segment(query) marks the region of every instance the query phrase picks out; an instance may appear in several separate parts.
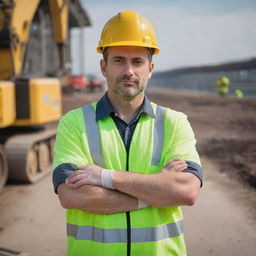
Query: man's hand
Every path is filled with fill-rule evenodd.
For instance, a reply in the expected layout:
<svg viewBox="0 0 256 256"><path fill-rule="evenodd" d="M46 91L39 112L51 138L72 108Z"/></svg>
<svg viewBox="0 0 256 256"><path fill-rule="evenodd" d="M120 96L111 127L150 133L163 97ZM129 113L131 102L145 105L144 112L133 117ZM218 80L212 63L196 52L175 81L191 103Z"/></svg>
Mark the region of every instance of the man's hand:
<svg viewBox="0 0 256 256"><path fill-rule="evenodd" d="M68 177L65 182L70 188L78 188L82 186L83 185L94 185L101 186L101 171L104 169L100 167L95 165L94 166L90 165L85 165L87 166L81 166L77 168L77 170Z"/></svg>
<svg viewBox="0 0 256 256"><path fill-rule="evenodd" d="M168 171L168 172L170 171L181 172L188 168L188 167L187 163L183 160L182 160L179 158L175 158L171 160L163 167L164 168L160 171L163 172Z"/></svg>

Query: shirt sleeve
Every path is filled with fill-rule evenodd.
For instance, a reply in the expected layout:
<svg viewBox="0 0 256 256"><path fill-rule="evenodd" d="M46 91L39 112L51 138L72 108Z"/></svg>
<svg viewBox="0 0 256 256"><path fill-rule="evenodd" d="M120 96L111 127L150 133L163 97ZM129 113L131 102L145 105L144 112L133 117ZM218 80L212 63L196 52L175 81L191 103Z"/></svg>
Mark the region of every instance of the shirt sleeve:
<svg viewBox="0 0 256 256"><path fill-rule="evenodd" d="M190 161L186 161L186 162L188 166L189 167L185 170L183 171L185 172L189 172L193 174L198 177L201 183L201 188L203 184L203 172L202 167L198 164L194 162Z"/></svg>
<svg viewBox="0 0 256 256"><path fill-rule="evenodd" d="M188 167L184 172L189 172L193 174L200 179L201 187L203 183L203 173L200 159L198 153L196 149L196 141L194 133L186 115L180 112L172 111L170 113L171 118L169 119L170 123L168 127L168 131L165 131L171 133L170 138L170 143L168 152L165 158L165 163L176 157L178 157L183 160L187 163Z"/></svg>
<svg viewBox="0 0 256 256"><path fill-rule="evenodd" d="M57 130L56 140L54 148L54 158L52 167L53 169L53 173L52 180L54 187L55 192L57 193L57 187L62 183L64 183L66 178L79 166L91 164L92 162L91 156L89 155L88 144L85 129L82 124L81 119L83 122L83 117L81 114L79 108L75 111L70 111L67 115L63 116L59 122Z"/></svg>
<svg viewBox="0 0 256 256"><path fill-rule="evenodd" d="M52 180L54 188L55 193L57 194L57 189L59 185L65 182L66 178L68 178L71 173L77 169L77 166L74 164L68 163L65 163L61 164L55 168L52 176Z"/></svg>

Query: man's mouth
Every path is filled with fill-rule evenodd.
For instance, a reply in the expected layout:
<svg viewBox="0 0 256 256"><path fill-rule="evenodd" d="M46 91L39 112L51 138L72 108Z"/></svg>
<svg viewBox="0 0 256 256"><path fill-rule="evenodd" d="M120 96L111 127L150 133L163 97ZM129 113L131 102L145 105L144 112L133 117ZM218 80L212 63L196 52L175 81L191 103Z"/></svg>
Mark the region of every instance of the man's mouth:
<svg viewBox="0 0 256 256"><path fill-rule="evenodd" d="M124 84L133 85L137 83L137 81L132 79L123 79L119 81Z"/></svg>
<svg viewBox="0 0 256 256"><path fill-rule="evenodd" d="M125 76L120 77L117 81L124 84L133 85L137 83L137 79L129 77L128 77L124 75Z"/></svg>
<svg viewBox="0 0 256 256"><path fill-rule="evenodd" d="M120 82L126 83L130 83L134 84L135 82L136 81L128 80L123 80Z"/></svg>
<svg viewBox="0 0 256 256"><path fill-rule="evenodd" d="M121 84L125 87L130 88L128 87L133 87L137 84L133 81L122 81Z"/></svg>

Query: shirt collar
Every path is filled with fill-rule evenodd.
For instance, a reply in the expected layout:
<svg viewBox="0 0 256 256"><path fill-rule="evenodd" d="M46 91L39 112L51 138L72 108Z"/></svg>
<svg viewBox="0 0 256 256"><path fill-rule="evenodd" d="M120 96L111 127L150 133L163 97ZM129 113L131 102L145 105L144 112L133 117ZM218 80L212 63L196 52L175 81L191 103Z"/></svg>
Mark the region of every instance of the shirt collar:
<svg viewBox="0 0 256 256"><path fill-rule="evenodd" d="M110 115L112 112L115 113L115 111L110 103L106 92L103 97L98 101L96 108L96 121L100 120ZM140 111L138 115L142 114L140 113L145 113L149 115L153 118L155 118L155 115L151 104L147 97L145 96L142 104L141 107Z"/></svg>

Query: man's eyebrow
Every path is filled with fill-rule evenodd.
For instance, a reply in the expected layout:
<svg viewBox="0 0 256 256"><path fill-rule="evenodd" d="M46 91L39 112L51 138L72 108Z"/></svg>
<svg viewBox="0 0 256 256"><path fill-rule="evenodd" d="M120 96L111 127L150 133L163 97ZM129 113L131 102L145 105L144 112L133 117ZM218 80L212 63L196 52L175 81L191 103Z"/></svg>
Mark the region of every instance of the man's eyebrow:
<svg viewBox="0 0 256 256"><path fill-rule="evenodd" d="M125 59L125 57L121 56L113 56L112 59Z"/></svg>
<svg viewBox="0 0 256 256"><path fill-rule="evenodd" d="M126 57L122 56L113 56L112 59L117 59L115 58L120 59L126 59ZM142 57L138 56L137 57L133 57L130 59L145 59Z"/></svg>
<svg viewBox="0 0 256 256"><path fill-rule="evenodd" d="M144 60L144 58L142 57L135 57L131 59L135 60Z"/></svg>
<svg viewBox="0 0 256 256"><path fill-rule="evenodd" d="M131 61L135 62L133 61L138 62L136 61L144 62L145 60L146 59L140 56L135 56L137 57L133 57L132 56ZM113 61L117 60L119 61L123 61L127 59L126 57L117 55L118 56L114 56L111 58Z"/></svg>

